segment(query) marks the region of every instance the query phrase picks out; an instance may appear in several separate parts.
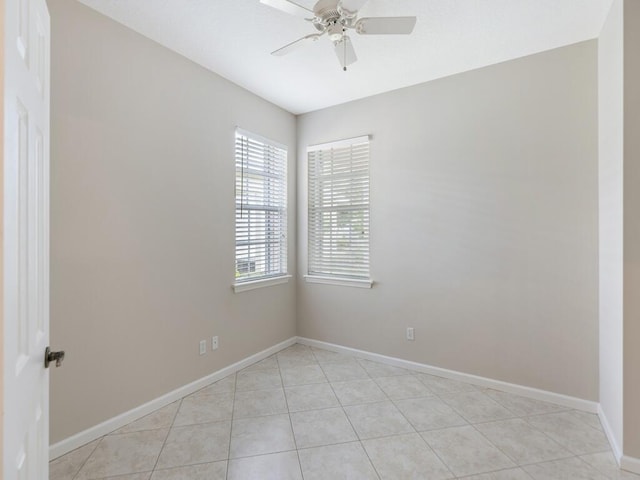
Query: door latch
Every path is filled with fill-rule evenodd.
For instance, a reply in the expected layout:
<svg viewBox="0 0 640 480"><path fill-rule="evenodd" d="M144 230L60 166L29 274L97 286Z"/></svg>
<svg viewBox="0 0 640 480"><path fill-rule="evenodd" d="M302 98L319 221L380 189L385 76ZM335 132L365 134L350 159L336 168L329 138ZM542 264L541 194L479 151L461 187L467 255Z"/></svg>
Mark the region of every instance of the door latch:
<svg viewBox="0 0 640 480"><path fill-rule="evenodd" d="M45 368L48 368L50 363L55 361L55 367L60 367L61 366L65 356L65 351L50 351L50 347L46 347L44 359L44 364Z"/></svg>

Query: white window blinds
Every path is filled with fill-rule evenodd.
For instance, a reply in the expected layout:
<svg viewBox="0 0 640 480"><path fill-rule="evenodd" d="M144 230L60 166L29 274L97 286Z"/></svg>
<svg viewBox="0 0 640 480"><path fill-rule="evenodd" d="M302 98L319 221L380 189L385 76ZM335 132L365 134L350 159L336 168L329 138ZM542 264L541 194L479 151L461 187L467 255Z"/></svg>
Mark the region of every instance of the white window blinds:
<svg viewBox="0 0 640 480"><path fill-rule="evenodd" d="M235 283L285 275L287 270L287 171L287 152L284 147L256 135L237 129L235 141L235 154L236 176L235 190L236 206L236 225L235 229L236 245L235 258L236 262Z"/></svg>
<svg viewBox="0 0 640 480"><path fill-rule="evenodd" d="M369 137L366 136L308 148L308 276L331 277L346 279L369 279Z"/></svg>

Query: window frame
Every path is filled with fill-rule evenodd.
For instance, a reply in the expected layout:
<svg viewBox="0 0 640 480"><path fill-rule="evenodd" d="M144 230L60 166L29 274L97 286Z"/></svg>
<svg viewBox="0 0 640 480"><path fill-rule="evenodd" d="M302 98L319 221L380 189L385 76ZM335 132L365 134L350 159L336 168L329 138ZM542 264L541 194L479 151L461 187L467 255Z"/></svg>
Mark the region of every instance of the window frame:
<svg viewBox="0 0 640 480"><path fill-rule="evenodd" d="M238 127L234 135L234 174L235 182L234 195L235 199L234 230L234 259L235 275L233 288L236 293L288 282L291 276L288 272L288 152L287 146ZM261 262L266 270L262 275L238 275L238 261L246 262L250 271L252 263L254 271ZM242 150L250 145L264 148L265 152L262 156ZM261 255L252 257L250 253L252 246L264 244L265 251ZM278 267L276 272L271 270L269 259L270 255L278 255L275 263ZM250 212L263 212L264 219L251 221ZM257 231L257 237L262 236L262 242L251 243L251 232ZM258 201L261 193L256 194L249 186L263 188L262 201ZM263 162L262 173L254 167L256 159ZM246 255L239 255L239 247L243 244L247 251ZM275 231L275 236L281 236L279 241L268 241ZM245 215L249 215L242 225L239 221ZM271 197L267 192L270 188L275 188Z"/></svg>
<svg viewBox="0 0 640 480"><path fill-rule="evenodd" d="M310 283L366 288L372 288L370 253L371 249L370 220L371 203L370 198L370 136L366 135L332 142L307 146L307 260L305 280ZM364 212L366 239L365 262L358 267L366 266L366 274L356 274L357 266L352 273L340 273L323 271L319 264L313 256L322 255L322 245L312 244L314 238L322 237L322 229L312 230L317 223L319 213L333 213L338 218L338 212ZM333 201L333 194L341 188L331 182L331 175L324 175L325 179L330 186L329 192L325 193L318 187L322 181L316 166L315 177L312 162L320 162L318 155L322 154L331 156L331 170L340 159L334 159L334 150L337 157L342 156L347 148L351 150L351 166L353 175L339 174L342 179L348 178L352 186L359 182L366 182L366 191L357 186L355 192L349 192L354 196L348 197L354 208L350 208ZM354 147L360 146L366 142L366 167L363 175L362 171L354 173L353 155ZM338 227L332 227L328 234L331 238L339 234ZM362 199L357 195L366 198L366 204L353 205L354 200ZM331 196L329 207L326 201L326 196ZM334 259L330 258L327 262L333 265ZM345 194L344 189L338 193Z"/></svg>

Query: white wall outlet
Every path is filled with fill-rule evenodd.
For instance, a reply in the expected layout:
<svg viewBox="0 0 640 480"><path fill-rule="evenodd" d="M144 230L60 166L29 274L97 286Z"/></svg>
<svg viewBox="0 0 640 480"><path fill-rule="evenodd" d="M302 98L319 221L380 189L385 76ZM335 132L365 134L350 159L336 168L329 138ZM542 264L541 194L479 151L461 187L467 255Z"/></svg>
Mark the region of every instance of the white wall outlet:
<svg viewBox="0 0 640 480"><path fill-rule="evenodd" d="M406 330L406 339L411 341L415 340L414 333L414 328L412 327L408 327Z"/></svg>
<svg viewBox="0 0 640 480"><path fill-rule="evenodd" d="M201 340L199 343L199 353L200 355L204 355L206 353L206 349L207 345L206 344L206 340Z"/></svg>
<svg viewBox="0 0 640 480"><path fill-rule="evenodd" d="M213 336L211 340L211 349L213 350L217 350L219 346L219 343L218 336Z"/></svg>

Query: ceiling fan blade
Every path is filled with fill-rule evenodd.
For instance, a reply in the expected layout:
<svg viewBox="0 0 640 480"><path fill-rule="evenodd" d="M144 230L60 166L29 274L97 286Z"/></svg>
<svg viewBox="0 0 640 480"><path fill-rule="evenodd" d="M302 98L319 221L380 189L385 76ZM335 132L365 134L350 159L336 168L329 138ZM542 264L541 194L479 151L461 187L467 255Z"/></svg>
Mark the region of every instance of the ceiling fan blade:
<svg viewBox="0 0 640 480"><path fill-rule="evenodd" d="M307 40L311 40L315 41L323 34L311 34L288 44L272 52L271 55L278 56L283 56L295 50L305 44Z"/></svg>
<svg viewBox="0 0 640 480"><path fill-rule="evenodd" d="M356 23L356 29L357 33L365 35L378 34L411 34L416 24L416 17L371 17L369 18L361 18Z"/></svg>
<svg viewBox="0 0 640 480"><path fill-rule="evenodd" d="M260 3L267 5L271 7L292 15L299 16L303 18L312 18L316 15L312 11L296 3L289 0L260 0Z"/></svg>
<svg viewBox="0 0 640 480"><path fill-rule="evenodd" d="M347 17L352 18L356 16L358 11L366 4L368 0L343 0L338 3L338 9L343 15Z"/></svg>
<svg viewBox="0 0 640 480"><path fill-rule="evenodd" d="M351 41L349 37L345 35L340 41L335 44L335 51L340 63L344 70L346 70L346 67L356 62L357 61L357 57Z"/></svg>

